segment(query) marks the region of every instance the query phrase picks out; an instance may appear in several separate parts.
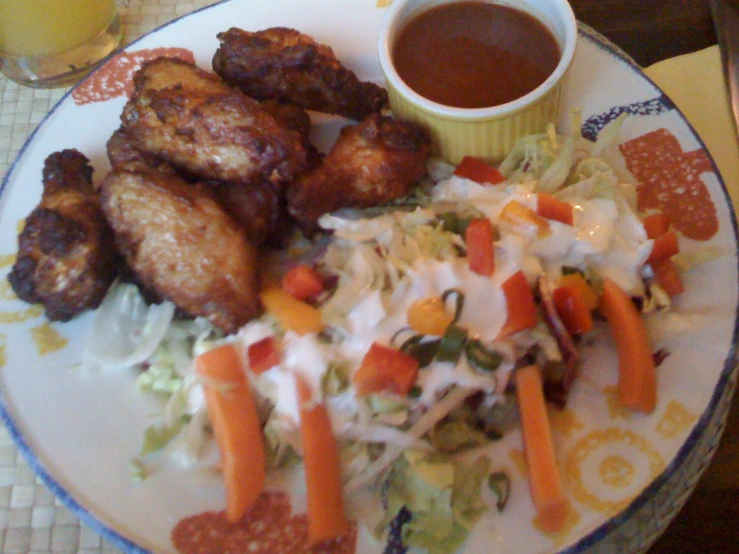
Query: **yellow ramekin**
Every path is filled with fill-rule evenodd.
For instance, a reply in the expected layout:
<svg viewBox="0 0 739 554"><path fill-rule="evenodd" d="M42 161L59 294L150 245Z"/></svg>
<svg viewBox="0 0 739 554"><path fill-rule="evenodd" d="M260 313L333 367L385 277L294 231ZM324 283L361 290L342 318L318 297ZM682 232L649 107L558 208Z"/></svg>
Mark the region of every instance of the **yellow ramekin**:
<svg viewBox="0 0 739 554"><path fill-rule="evenodd" d="M391 55L395 39L407 21L419 13L435 6L457 0L394 0L383 18L378 39L378 54L385 78L391 109L395 117L416 122L428 130L431 135L434 147L434 154L458 165L464 155L476 156L497 163L506 156L521 137L543 131L547 125L557 119L564 77L574 57L577 39L577 25L575 17L567 0L496 0L499 3L522 10L536 17L552 31L560 47L562 54L558 65L546 81L526 95L502 105L477 109L454 108L428 100L409 88L394 69Z"/></svg>

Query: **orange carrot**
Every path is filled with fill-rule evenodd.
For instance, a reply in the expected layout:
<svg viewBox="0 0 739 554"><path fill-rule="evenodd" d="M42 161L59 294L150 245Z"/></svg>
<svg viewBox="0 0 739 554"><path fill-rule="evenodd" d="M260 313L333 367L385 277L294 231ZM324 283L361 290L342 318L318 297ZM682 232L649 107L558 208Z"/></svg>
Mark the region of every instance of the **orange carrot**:
<svg viewBox="0 0 739 554"><path fill-rule="evenodd" d="M226 514L229 521L236 522L251 508L263 490L265 482L265 456L262 432L257 409L240 360L235 348L229 344L204 353L195 359L196 372L206 378L203 387L211 423L221 455L227 502Z"/></svg>
<svg viewBox="0 0 739 554"><path fill-rule="evenodd" d="M268 287L260 292L260 299L266 311L276 318L284 330L291 330L299 334L318 333L323 330L323 322L321 312L315 307L292 296L280 288L274 287Z"/></svg>
<svg viewBox="0 0 739 554"><path fill-rule="evenodd" d="M661 260L667 259L680 252L677 233L673 227L666 232L653 239L654 242L652 251L647 259L646 263L650 263Z"/></svg>
<svg viewBox="0 0 739 554"><path fill-rule="evenodd" d="M324 289L324 280L320 273L310 266L303 264L299 264L289 269L282 278L281 283L282 289L294 297L300 300L315 300Z"/></svg>
<svg viewBox="0 0 739 554"><path fill-rule="evenodd" d="M247 349L247 357L251 371L256 374L260 374L268 370L274 366L280 363L280 353L275 336L270 336L251 344Z"/></svg>
<svg viewBox="0 0 739 554"><path fill-rule="evenodd" d="M670 297L676 296L684 292L684 285L680 274L674 262L670 259L665 259L651 263L657 282Z"/></svg>
<svg viewBox="0 0 739 554"><path fill-rule="evenodd" d="M457 167L454 172L456 176L472 180L478 183L483 184L487 183L492 184L497 184L505 181L506 179L498 169L481 159L470 156L465 156Z"/></svg>
<svg viewBox="0 0 739 554"><path fill-rule="evenodd" d="M571 288L577 292L590 310L594 310L598 305L598 295L592 287L581 273L576 272L568 274L562 276L559 281L559 286Z"/></svg>
<svg viewBox="0 0 739 554"><path fill-rule="evenodd" d="M569 505L562 486L559 470L557 465L543 391L543 383L540 368L535 365L515 370L516 393L521 415L521 425L525 455L528 468L530 494L538 515L537 522L546 532L553 533L562 530L566 522L569 510Z"/></svg>
<svg viewBox="0 0 739 554"><path fill-rule="evenodd" d="M307 508L309 543L311 547L320 543L343 536L348 532L349 526L345 515L339 453L338 448L327 411L324 404L313 401L309 384L300 375L295 376L300 408L300 424L307 493Z"/></svg>
<svg viewBox="0 0 739 554"><path fill-rule="evenodd" d="M666 233L669 229L671 225L671 218L667 214L656 212L645 217L643 224L648 238L653 239Z"/></svg>
<svg viewBox="0 0 739 554"><path fill-rule="evenodd" d="M608 321L616 345L618 356L619 378L618 385L619 401L623 406L650 414L656 406L656 371L647 332L641 316L629 296L617 285L606 277L603 281L603 291L600 301L600 309Z"/></svg>
<svg viewBox="0 0 739 554"><path fill-rule="evenodd" d="M565 326L570 335L579 335L590 331L593 327L593 319L590 310L578 291L569 287L557 287L553 292L553 299L557 313Z"/></svg>
<svg viewBox="0 0 739 554"><path fill-rule="evenodd" d="M537 308L532 290L527 281L523 272L519 270L505 281L502 286L506 301L507 313L507 318L503 327L499 333L496 339L503 339L525 329L535 326L538 321L538 313Z"/></svg>
<svg viewBox="0 0 739 554"><path fill-rule="evenodd" d="M541 192L537 194L537 214L544 218L558 221L571 226L573 225L574 217L574 210L572 205L549 194Z"/></svg>
<svg viewBox="0 0 739 554"><path fill-rule="evenodd" d="M478 218L471 220L465 231L465 240L467 248L467 258L470 269L474 272L484 276L491 276L495 268L494 249L494 232L491 221L486 218Z"/></svg>
<svg viewBox="0 0 739 554"><path fill-rule="evenodd" d="M377 392L385 391L404 396L408 394L416 382L419 368L419 361L411 355L391 347L385 346L378 343L373 343L361 362L359 367L352 377L353 382L357 396L365 396Z"/></svg>

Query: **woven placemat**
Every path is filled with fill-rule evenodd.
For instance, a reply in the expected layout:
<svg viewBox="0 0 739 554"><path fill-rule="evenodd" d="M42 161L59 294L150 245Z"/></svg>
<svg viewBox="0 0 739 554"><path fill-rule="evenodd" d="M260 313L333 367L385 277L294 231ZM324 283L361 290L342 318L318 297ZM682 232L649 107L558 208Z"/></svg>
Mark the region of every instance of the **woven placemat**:
<svg viewBox="0 0 739 554"><path fill-rule="evenodd" d="M51 552L89 554L113 553L120 552L82 522L55 497L37 477L18 450L5 428L0 426L0 552L7 554L21 553L42 554ZM68 89L55 89L47 90L22 87L0 76L0 183L29 136ZM216 3L220 0L117 0L124 30L124 42L127 43L171 20L205 6Z"/></svg>

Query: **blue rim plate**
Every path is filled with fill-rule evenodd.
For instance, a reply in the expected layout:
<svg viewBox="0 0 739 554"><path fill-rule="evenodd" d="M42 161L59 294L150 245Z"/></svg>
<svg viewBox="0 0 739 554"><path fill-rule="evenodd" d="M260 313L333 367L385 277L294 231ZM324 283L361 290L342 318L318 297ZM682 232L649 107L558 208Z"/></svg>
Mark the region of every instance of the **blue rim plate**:
<svg viewBox="0 0 739 554"><path fill-rule="evenodd" d="M583 552L606 543L618 544L620 553L643 551L659 532L649 521L669 522L696 482L718 440L734 386L739 296L736 219L723 181L707 150L687 120L633 61L593 30L581 25L577 53L567 79L560 127L568 127L570 109L583 109L583 135L594 139L607 123L625 111L632 115L620 129L613 159L626 175L633 169L624 153L638 140L668 161L668 173L678 179L699 167L696 186L704 192L703 202L718 224L715 233L704 239L681 237L682 251L712 250L717 257L685 274L686 293L677 300L673 314L654 322L655 346L671 353L660 367L660 402L653 416L634 416L617 410L610 400L615 382L613 346L606 336L585 350L585 363L567 411L554 421L558 454L576 516L559 536L546 536L536 528L521 460L520 436L514 431L490 451L494 466L508 471L513 477L513 496L503 514L491 510L472 532L462 552ZM92 320L89 313L67 324L48 324L37 311L14 298L5 284L0 293L0 415L17 446L44 483L84 522L124 552L171 552L169 535L176 522L192 513L222 509L224 501L220 479L206 472L163 465L144 483L133 483L128 473L128 462L138 451L142 434L161 405L135 391L132 372L84 373L79 368L83 344ZM384 9L366 0L328 0L319 4L282 0L232 0L205 7L145 35L124 49L131 56L163 47L189 50L198 64L207 68L217 46L216 33L232 26L253 30L274 26L294 27L333 47L338 57L364 79L380 81L381 74L375 53L375 38ZM15 253L18 225L40 199L42 162L52 151L76 147L91 159L99 180L108 169L104 143L117 126L126 97L112 95L94 102L81 101L84 82L56 105L23 147L0 188L0 261ZM317 119L318 140L329 141L343 122L335 118ZM367 532L359 530L358 552L382 552L384 545L373 543ZM301 498L293 496L294 510L301 511ZM3 279L10 269L8 262L1 269Z"/></svg>

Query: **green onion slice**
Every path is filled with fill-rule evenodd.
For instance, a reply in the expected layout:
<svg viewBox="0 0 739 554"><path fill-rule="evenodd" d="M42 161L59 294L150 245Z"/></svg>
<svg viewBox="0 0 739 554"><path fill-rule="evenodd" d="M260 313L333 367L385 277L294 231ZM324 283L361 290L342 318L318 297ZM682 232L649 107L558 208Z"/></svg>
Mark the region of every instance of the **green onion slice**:
<svg viewBox="0 0 739 554"><path fill-rule="evenodd" d="M451 323L456 323L461 315L462 310L464 306L465 296L463 292L458 289L448 289L443 292L441 296L442 302L446 303L447 299L453 294L455 295L455 308L453 322Z"/></svg>
<svg viewBox="0 0 739 554"><path fill-rule="evenodd" d="M438 353L441 341L438 339L424 342L415 342L409 345L405 351L407 353L417 359L421 368L430 365Z"/></svg>
<svg viewBox="0 0 739 554"><path fill-rule="evenodd" d="M452 323L447 328L440 341L438 351L436 358L440 361L452 362L456 363L465 347L468 337L467 330Z"/></svg>
<svg viewBox="0 0 739 554"><path fill-rule="evenodd" d="M488 372L492 372L498 369L503 359L502 355L498 352L485 346L479 339L472 339L467 342L465 350L468 359L475 368Z"/></svg>

